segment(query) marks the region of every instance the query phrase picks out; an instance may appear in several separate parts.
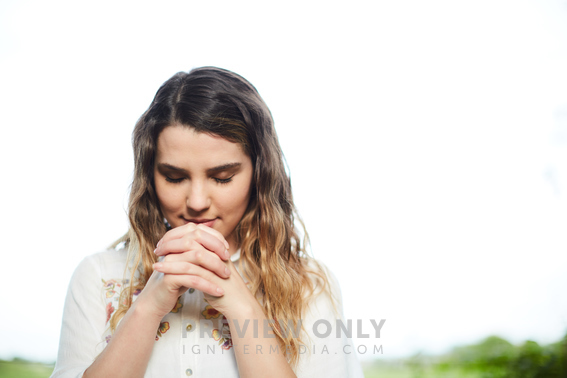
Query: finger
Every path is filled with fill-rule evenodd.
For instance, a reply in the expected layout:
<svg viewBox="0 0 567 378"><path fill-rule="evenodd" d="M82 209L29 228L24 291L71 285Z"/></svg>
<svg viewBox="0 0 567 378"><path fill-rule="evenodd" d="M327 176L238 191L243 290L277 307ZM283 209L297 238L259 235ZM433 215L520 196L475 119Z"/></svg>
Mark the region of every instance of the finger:
<svg viewBox="0 0 567 378"><path fill-rule="evenodd" d="M172 239L179 238L188 233L198 229L202 230L218 238L225 245L226 249L229 249L229 245L223 235L218 231L210 227L206 226L202 224L188 223L188 224L173 229L167 232L162 239L158 242L158 246L164 241Z"/></svg>
<svg viewBox="0 0 567 378"><path fill-rule="evenodd" d="M220 286L215 284L209 280L199 275L189 274L184 274L164 273L164 280L172 282L172 286L181 287L189 287L194 288L210 295L219 297L224 295L224 290ZM207 275L206 271L197 266L193 266L196 272L200 269L204 270L200 273ZM163 265L156 271L166 270L165 265ZM166 264L167 263L157 263L156 269L161 264ZM214 279L214 274L209 277Z"/></svg>
<svg viewBox="0 0 567 378"><path fill-rule="evenodd" d="M210 227L206 226L202 224L199 224L197 227L202 230L209 233L214 236L218 238L225 245L226 249L229 249L230 246L222 234L218 231Z"/></svg>
<svg viewBox="0 0 567 378"><path fill-rule="evenodd" d="M156 250L156 255L161 255L165 252L170 253L178 253L205 248L210 251L219 254L224 254L226 249L223 243L215 237L203 230L197 229L178 238L163 241Z"/></svg>
<svg viewBox="0 0 567 378"><path fill-rule="evenodd" d="M207 250L201 249L202 250L191 251L183 253L169 254L161 261L169 263L178 264L182 267L186 267L187 264L199 266L217 275L222 278L228 278L231 274L229 269L226 264L213 253Z"/></svg>
<svg viewBox="0 0 567 378"><path fill-rule="evenodd" d="M217 254L222 260L229 260L230 255L225 247L225 244L215 236L200 227L198 227L187 233L179 235L179 237L175 238L168 235L167 239L164 237L156 249L155 252L157 256L173 253L178 253L200 249L203 247L208 250Z"/></svg>
<svg viewBox="0 0 567 378"><path fill-rule="evenodd" d="M197 225L193 223L189 223L183 226L177 227L166 232L164 236L159 240L156 246L156 250L157 249L164 243L170 240L176 239L181 237L194 230L197 228Z"/></svg>

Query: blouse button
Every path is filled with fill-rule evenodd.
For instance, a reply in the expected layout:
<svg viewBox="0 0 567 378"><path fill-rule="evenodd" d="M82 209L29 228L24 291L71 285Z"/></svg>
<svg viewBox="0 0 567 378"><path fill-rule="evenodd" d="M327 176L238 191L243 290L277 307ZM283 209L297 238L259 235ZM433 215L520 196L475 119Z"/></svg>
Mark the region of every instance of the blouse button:
<svg viewBox="0 0 567 378"><path fill-rule="evenodd" d="M186 375L189 376L193 375L192 374L192 370L191 369L187 369L186 371Z"/></svg>
<svg viewBox="0 0 567 378"><path fill-rule="evenodd" d="M190 288L189 291L190 295L191 294L196 290L194 288Z"/></svg>
<svg viewBox="0 0 567 378"><path fill-rule="evenodd" d="M192 327L191 323L190 325L189 323L186 327L187 332L188 331L191 331Z"/></svg>

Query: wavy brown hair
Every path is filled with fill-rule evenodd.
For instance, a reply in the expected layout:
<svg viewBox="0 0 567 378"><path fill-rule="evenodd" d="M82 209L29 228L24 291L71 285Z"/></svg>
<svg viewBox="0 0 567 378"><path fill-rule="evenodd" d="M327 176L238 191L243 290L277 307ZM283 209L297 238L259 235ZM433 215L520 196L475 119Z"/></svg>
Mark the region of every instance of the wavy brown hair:
<svg viewBox="0 0 567 378"><path fill-rule="evenodd" d="M302 340L294 337L291 328L296 329L305 309L308 298L317 290L329 291L327 276L314 260L308 258L306 250L307 234L293 204L290 180L285 170L283 158L270 111L255 88L241 76L229 71L212 67L204 67L176 74L161 86L147 111L138 120L133 133L133 143L135 167L129 202L130 231L114 245L126 241L135 267L130 274L130 285L122 292L119 307L111 321L112 332L131 305L134 292L143 288L153 272L152 265L158 260L152 250L167 231L154 186L154 165L158 136L163 129L171 125L182 125L200 132L214 135L239 144L250 157L254 167L252 191L246 212L234 232L241 251L241 270L251 284L250 288L254 296L261 299L265 316L276 321L273 329L292 366L296 365ZM298 235L296 221L303 230L303 239ZM306 264L310 261L315 264L313 269Z"/></svg>

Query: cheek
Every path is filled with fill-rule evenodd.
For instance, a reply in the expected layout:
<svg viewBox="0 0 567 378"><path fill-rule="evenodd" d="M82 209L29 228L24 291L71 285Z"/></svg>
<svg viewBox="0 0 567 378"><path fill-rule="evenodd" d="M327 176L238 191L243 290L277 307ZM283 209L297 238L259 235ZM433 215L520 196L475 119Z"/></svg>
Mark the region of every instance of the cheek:
<svg viewBox="0 0 567 378"><path fill-rule="evenodd" d="M244 185L236 192L239 194L229 197L233 209L242 215L247 208L250 196L250 185Z"/></svg>
<svg viewBox="0 0 567 378"><path fill-rule="evenodd" d="M156 193L161 210L165 213L177 210L180 206L182 200L177 192L178 191L168 189L163 185L158 184L156 187Z"/></svg>

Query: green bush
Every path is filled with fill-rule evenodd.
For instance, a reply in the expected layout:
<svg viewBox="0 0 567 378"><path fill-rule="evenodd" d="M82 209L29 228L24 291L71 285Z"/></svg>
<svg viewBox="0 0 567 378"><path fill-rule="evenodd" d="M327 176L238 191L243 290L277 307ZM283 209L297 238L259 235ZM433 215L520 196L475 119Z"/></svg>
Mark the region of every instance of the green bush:
<svg viewBox="0 0 567 378"><path fill-rule="evenodd" d="M515 346L498 336L491 336L477 344L456 348L450 353L440 358L436 368L440 371L457 367L466 372L477 373L484 378L552 378L567 377L567 372L565 363L567 356L567 337L560 342L546 346L541 346L533 341L527 341L520 346Z"/></svg>

